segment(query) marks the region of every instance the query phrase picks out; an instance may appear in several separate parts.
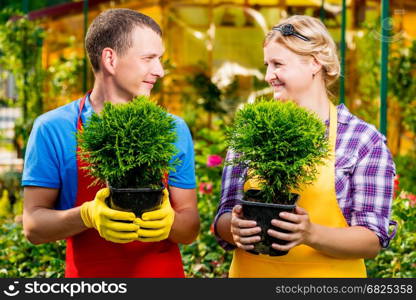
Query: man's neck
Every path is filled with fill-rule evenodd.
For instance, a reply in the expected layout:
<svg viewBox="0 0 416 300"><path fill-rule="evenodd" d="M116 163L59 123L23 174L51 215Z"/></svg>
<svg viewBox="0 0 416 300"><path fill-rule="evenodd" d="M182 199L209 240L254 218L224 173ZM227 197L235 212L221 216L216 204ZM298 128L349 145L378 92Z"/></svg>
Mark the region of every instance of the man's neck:
<svg viewBox="0 0 416 300"><path fill-rule="evenodd" d="M120 103L126 103L130 101L126 95L123 95L117 92L112 82L106 82L101 78L97 77L95 81L93 89L89 98L91 104L94 112L99 113L103 110L105 102L110 102L115 104Z"/></svg>

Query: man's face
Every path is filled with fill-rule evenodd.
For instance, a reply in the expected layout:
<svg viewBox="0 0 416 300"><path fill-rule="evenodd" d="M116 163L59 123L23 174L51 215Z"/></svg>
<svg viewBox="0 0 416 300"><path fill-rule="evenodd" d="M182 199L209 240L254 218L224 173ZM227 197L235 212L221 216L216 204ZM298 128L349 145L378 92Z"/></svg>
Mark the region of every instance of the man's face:
<svg viewBox="0 0 416 300"><path fill-rule="evenodd" d="M151 29L147 27L142 27L136 26L131 34L132 42L132 46L122 55L118 55L114 76L117 92L121 96L130 99L138 95L144 95L149 96L152 88L158 79L164 76L164 71L161 63L161 59L164 49L161 37Z"/></svg>

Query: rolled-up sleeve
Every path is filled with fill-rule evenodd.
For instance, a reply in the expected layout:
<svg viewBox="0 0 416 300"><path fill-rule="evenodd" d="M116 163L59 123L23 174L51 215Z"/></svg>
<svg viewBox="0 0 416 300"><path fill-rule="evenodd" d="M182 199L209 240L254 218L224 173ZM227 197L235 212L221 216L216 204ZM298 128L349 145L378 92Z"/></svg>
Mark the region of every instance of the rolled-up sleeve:
<svg viewBox="0 0 416 300"><path fill-rule="evenodd" d="M220 216L225 213L231 212L234 206L242 199L243 195L243 190L244 180L247 170L247 169L241 166L226 165L223 170L222 179L222 183L221 196L220 203L218 207L217 213L214 220L214 229L217 240L220 245L226 250L231 250L235 248L235 246L227 242L220 237L217 232L217 223ZM236 155L233 151L227 151L226 161L232 160Z"/></svg>
<svg viewBox="0 0 416 300"><path fill-rule="evenodd" d="M372 141L370 145L366 145L365 153L358 162L351 179L351 193L352 201L350 226L363 226L373 231L378 237L382 246L387 247L390 241L395 235L396 227L391 234L389 231L390 225L396 225L394 221L390 221L391 208L393 197L395 169L391 154L387 147L383 138L379 137L378 139Z"/></svg>

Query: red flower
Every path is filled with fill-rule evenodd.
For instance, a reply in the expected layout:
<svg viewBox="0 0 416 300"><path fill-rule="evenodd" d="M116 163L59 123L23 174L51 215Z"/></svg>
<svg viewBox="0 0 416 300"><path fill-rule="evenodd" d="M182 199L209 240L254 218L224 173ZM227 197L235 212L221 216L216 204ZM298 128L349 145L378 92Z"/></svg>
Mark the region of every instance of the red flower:
<svg viewBox="0 0 416 300"><path fill-rule="evenodd" d="M408 199L409 201L410 206L412 206L412 207L416 206L416 195L414 194L413 194L406 192L402 191L399 196L403 199Z"/></svg>
<svg viewBox="0 0 416 300"><path fill-rule="evenodd" d="M207 166L210 167L215 167L221 165L223 160L221 156L217 155L209 155L207 159Z"/></svg>
<svg viewBox="0 0 416 300"><path fill-rule="evenodd" d="M396 195L399 190L399 179L401 177L397 174L394 179L394 198L396 198Z"/></svg>
<svg viewBox="0 0 416 300"><path fill-rule="evenodd" d="M414 194L408 194L407 197L410 201L410 205L413 207L416 206L416 195Z"/></svg>
<svg viewBox="0 0 416 300"><path fill-rule="evenodd" d="M201 182L199 185L199 192L202 194L211 194L213 190L213 184L210 182Z"/></svg>
<svg viewBox="0 0 416 300"><path fill-rule="evenodd" d="M220 263L216 260L212 261L211 260L211 265L214 267L216 267L220 265Z"/></svg>

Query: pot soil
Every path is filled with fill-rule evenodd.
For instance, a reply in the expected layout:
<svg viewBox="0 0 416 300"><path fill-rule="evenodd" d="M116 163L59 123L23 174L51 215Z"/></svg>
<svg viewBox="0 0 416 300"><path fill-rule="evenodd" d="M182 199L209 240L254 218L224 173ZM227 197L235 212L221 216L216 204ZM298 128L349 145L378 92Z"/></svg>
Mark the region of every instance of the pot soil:
<svg viewBox="0 0 416 300"><path fill-rule="evenodd" d="M143 213L157 209L161 206L163 199L163 192L164 186L159 189L143 188L114 188L110 186L110 197L106 200L108 206L114 209L125 211L130 211L134 213L137 217L141 217Z"/></svg>
<svg viewBox="0 0 416 300"><path fill-rule="evenodd" d="M244 200L241 201L243 212L245 219L256 221L261 230L260 234L261 240L257 243L254 244L254 249L247 252L254 254L265 254L271 256L281 256L286 255L289 251L280 251L275 249L270 246L274 243L285 245L290 242L272 237L267 234L268 229L272 229L284 233L289 233L289 231L276 227L271 224L271 220L274 219L283 220L279 216L279 212L294 212L299 195L292 193L290 196L294 204L289 205L285 204L278 204L262 203L261 196L262 198L261 192L257 190L250 190L245 193Z"/></svg>

